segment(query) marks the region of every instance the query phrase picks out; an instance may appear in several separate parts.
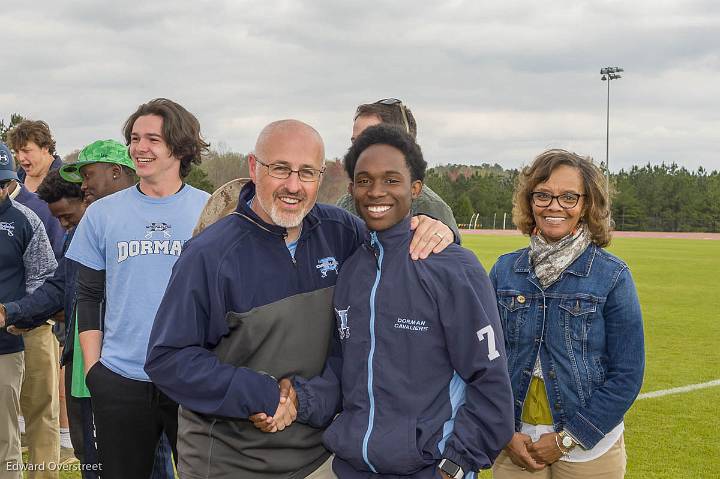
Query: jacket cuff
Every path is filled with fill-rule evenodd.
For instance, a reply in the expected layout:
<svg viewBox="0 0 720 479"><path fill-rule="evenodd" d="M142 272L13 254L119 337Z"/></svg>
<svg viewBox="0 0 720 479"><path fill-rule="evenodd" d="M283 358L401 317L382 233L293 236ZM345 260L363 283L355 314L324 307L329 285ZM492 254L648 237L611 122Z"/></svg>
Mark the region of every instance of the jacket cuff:
<svg viewBox="0 0 720 479"><path fill-rule="evenodd" d="M15 302L8 303L4 303L4 306L6 314L6 321L8 325L11 325L20 318L16 317L19 316L21 311L19 305Z"/></svg>
<svg viewBox="0 0 720 479"><path fill-rule="evenodd" d="M605 434L580 413L576 413L564 426L565 430L585 449L592 449L605 435Z"/></svg>
<svg viewBox="0 0 720 479"><path fill-rule="evenodd" d="M451 461L461 467L463 471L465 477L467 477L468 472L476 471L476 469L468 462L455 450L447 445L442 455L442 457Z"/></svg>
<svg viewBox="0 0 720 479"><path fill-rule="evenodd" d="M296 377L292 379L293 387L295 390L298 403L297 416L297 420L302 423L307 423L309 419L309 412L310 396L305 386L305 382L300 378Z"/></svg>

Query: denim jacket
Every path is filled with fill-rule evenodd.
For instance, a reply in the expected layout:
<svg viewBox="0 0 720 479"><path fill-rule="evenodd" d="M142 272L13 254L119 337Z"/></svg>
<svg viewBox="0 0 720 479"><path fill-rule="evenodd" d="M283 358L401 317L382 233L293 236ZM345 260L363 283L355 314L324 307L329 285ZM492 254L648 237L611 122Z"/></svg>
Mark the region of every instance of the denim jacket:
<svg viewBox="0 0 720 479"><path fill-rule="evenodd" d="M515 427L520 430L523 405L531 381L533 368L539 350L546 389L555 429L568 431L585 449L592 448L606 434L619 424L637 396L642 383L644 368L644 341L641 311L634 283L627 264L592 243L562 274L556 282L543 289L531 266L528 248L501 256L489 274L495 289L504 332L509 371L514 397Z"/></svg>

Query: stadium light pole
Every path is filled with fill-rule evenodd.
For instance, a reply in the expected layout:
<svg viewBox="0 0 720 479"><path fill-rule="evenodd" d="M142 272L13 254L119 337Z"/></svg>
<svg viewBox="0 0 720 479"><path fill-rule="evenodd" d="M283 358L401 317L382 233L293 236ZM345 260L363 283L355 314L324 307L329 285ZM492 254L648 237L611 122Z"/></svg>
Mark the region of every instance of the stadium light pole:
<svg viewBox="0 0 720 479"><path fill-rule="evenodd" d="M611 80L615 80L621 78L620 72L624 72L624 69L620 67L605 67L600 70L601 76L601 81L607 81L607 93L606 126L606 164L607 180L608 192L610 188L609 150L609 119L610 97L610 84Z"/></svg>

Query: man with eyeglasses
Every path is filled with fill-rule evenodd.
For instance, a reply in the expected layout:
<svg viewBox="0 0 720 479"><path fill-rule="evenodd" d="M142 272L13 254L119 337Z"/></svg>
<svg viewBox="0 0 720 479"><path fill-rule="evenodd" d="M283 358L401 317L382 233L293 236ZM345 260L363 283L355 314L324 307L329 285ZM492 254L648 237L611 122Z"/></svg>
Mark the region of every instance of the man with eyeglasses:
<svg viewBox="0 0 720 479"><path fill-rule="evenodd" d="M10 183L18 180L12 155L4 143L0 143L0 304L16 300L33 291L52 275L57 263L46 232L38 216L27 207L9 198ZM23 478L20 434L18 418L20 413L19 407L21 387L24 370L24 344L22 336L8 333L5 327L4 316L0 322L0 478Z"/></svg>
<svg viewBox="0 0 720 479"><path fill-rule="evenodd" d="M398 99L392 98L386 98L373 103L359 105L355 113L351 141L352 142L368 127L383 123L396 126L412 136L416 141L417 133L417 125L411 110ZM449 227L459 243L460 235L452 210L438 194L425 185L420 195L411 203L411 215L423 214L438 219ZM358 216L352 196L348 193L341 197L336 204L340 207ZM448 242L453 242L451 237Z"/></svg>
<svg viewBox="0 0 720 479"><path fill-rule="evenodd" d="M288 391L279 389L278 380L296 374L320 374L324 365L335 324L332 306L334 285L343 262L360 246L366 230L360 219L332 205L315 204L324 168L324 143L315 128L296 120L282 120L267 125L260 134L249 158L250 180L242 189L236 210L203 230L187 244L174 269L153 326L145 369L153 382L180 406L178 436L179 470L181 477L245 478L304 477L332 477L327 452L321 441L322 429L300 424L285 429L297 415ZM426 240L452 234L441 222L424 217L415 231L423 239L416 254L426 258L436 244ZM262 434L247 419L258 412L275 417L281 434Z"/></svg>

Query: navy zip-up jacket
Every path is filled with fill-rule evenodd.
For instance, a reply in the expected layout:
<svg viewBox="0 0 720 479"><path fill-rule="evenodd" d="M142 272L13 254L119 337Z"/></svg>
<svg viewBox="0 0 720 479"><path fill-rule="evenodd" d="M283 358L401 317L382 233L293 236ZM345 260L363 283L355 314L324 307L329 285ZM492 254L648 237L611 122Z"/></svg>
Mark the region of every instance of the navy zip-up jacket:
<svg viewBox="0 0 720 479"><path fill-rule="evenodd" d="M0 304L16 300L33 291L51 276L57 265L45 230L40 220L34 212L25 206L6 197L0 201ZM22 336L11 335L5 328L0 328L0 354L16 353L25 349Z"/></svg>
<svg viewBox="0 0 720 479"><path fill-rule="evenodd" d="M180 405L178 434L179 470L182 477L245 478L304 477L322 464L329 456L322 444L322 430L298 423L279 434L265 434L254 428L247 418L258 412L274 413L280 403L277 379L298 374L314 376L322 372L333 331L332 293L341 265L360 246L365 229L360 220L334 206L316 204L304 219L293 259L285 243L286 228L264 223L247 204L255 196L255 186L251 181L242 189L236 212L212 225L187 243L174 267L151 332L145 369L154 384Z"/></svg>
<svg viewBox="0 0 720 479"><path fill-rule="evenodd" d="M309 380L295 378L299 404L298 419L311 425L324 426L340 411L323 436L325 445L336 454L334 469L338 477L367 477L369 473L436 477L439 459L447 458L469 472L489 467L513 434L513 405L501 327L492 286L484 270L472 252L453 244L444 251L423 261L413 261L407 253L412 235L408 218L384 232L370 232L368 240L344 265L335 289L334 302L337 323L336 344L322 375Z"/></svg>

